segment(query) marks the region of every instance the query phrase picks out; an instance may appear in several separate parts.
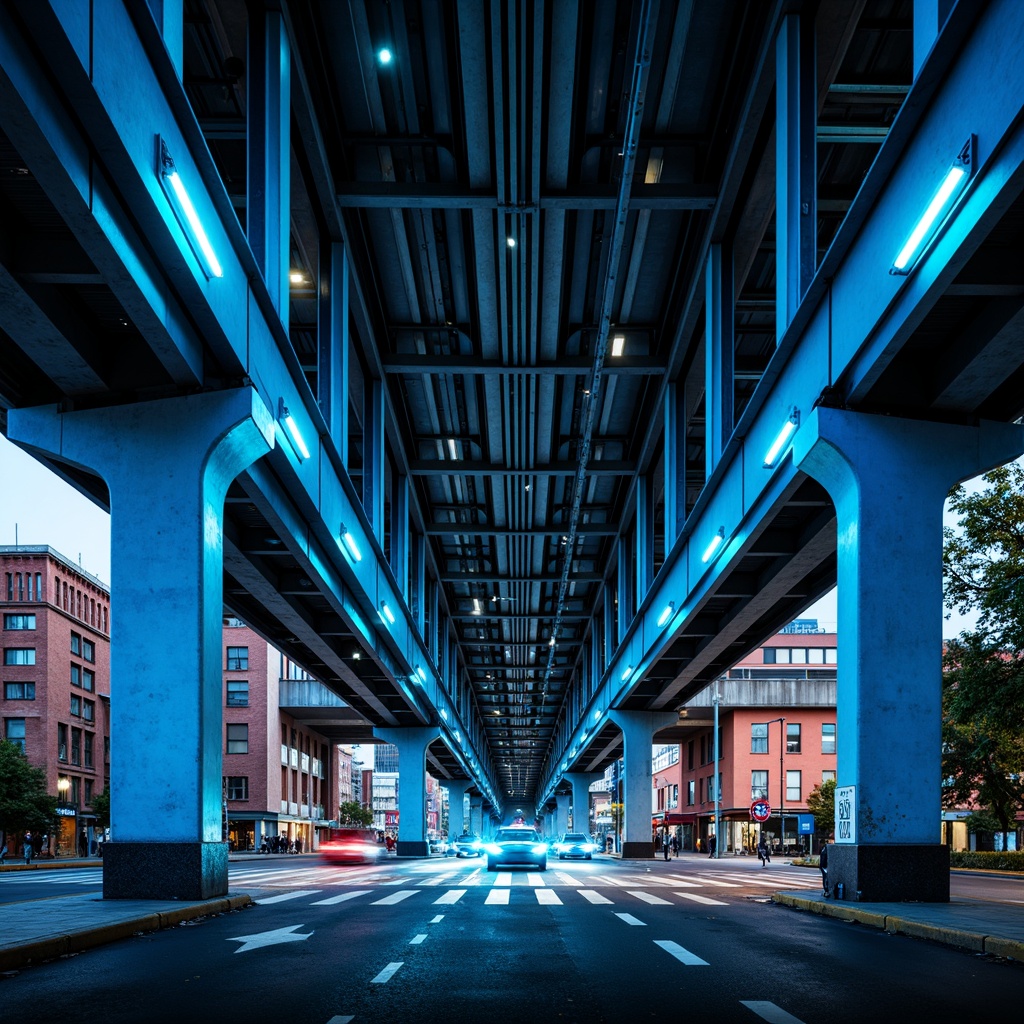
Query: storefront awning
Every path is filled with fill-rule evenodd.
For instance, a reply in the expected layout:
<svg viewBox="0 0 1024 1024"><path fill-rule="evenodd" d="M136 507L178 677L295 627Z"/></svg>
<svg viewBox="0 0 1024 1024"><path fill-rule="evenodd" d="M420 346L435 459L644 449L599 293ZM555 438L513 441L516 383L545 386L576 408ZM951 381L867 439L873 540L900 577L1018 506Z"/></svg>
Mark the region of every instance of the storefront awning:
<svg viewBox="0 0 1024 1024"><path fill-rule="evenodd" d="M652 827L681 824L690 824L695 822L696 818L696 813L656 812L652 815Z"/></svg>

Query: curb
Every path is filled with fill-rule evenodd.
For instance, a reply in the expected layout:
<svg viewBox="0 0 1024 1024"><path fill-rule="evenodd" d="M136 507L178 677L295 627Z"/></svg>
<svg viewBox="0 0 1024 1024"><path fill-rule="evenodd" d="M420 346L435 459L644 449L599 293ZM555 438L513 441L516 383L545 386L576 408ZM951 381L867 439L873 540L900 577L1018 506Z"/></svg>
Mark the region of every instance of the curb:
<svg viewBox="0 0 1024 1024"><path fill-rule="evenodd" d="M247 893L186 905L172 910L146 914L105 925L50 936L7 949L0 949L0 971L8 971L79 952L138 934L172 927L184 921L244 908L252 904L252 899Z"/></svg>
<svg viewBox="0 0 1024 1024"><path fill-rule="evenodd" d="M988 935L956 928L913 921L896 915L889 915L855 906L836 904L828 904L778 892L772 895L772 901L781 905L835 919L862 924L894 934L901 934L973 951L1024 961L1024 941Z"/></svg>

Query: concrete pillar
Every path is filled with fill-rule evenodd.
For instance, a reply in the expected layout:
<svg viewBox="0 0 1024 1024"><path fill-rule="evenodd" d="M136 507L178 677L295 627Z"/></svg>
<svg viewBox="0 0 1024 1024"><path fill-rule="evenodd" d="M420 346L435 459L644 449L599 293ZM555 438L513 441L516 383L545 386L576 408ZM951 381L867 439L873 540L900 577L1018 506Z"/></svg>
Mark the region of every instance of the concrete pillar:
<svg viewBox="0 0 1024 1024"><path fill-rule="evenodd" d="M226 492L234 477L273 447L274 420L255 391L247 388L172 399L63 413L55 406L9 412L9 436L69 463L91 467L103 477L110 492L113 608L111 627L111 731L117 751L111 762L111 842L104 848L104 898L199 900L227 893L227 852L222 823L222 763L225 740L222 726L223 510Z"/></svg>
<svg viewBox="0 0 1024 1024"><path fill-rule="evenodd" d="M609 711L609 718L622 730L624 774L622 780L624 812L624 836L622 846L622 858L651 859L654 855L651 833L652 809L652 756L653 736L655 732L677 722L677 712L628 711L614 709Z"/></svg>
<svg viewBox="0 0 1024 1024"><path fill-rule="evenodd" d="M551 822L551 827L550 834L558 836L570 830L568 822L571 799L571 793L555 793L555 813Z"/></svg>
<svg viewBox="0 0 1024 1024"><path fill-rule="evenodd" d="M449 840L453 839L467 831L465 808L465 795L473 784L471 780L465 779L443 781L442 785L448 790L448 832Z"/></svg>
<svg viewBox="0 0 1024 1024"><path fill-rule="evenodd" d="M572 784L572 831L591 834L590 819L590 785L604 778L604 772L570 772L563 777Z"/></svg>
<svg viewBox="0 0 1024 1024"><path fill-rule="evenodd" d="M470 830L482 836L485 834L482 810L483 804L482 797L477 795L471 795L470 800Z"/></svg>
<svg viewBox="0 0 1024 1024"><path fill-rule="evenodd" d="M426 819L427 798L426 775L426 752L429 745L441 736L438 726L423 727L373 728L374 736L397 747L399 762L398 798L399 824L399 837L395 853L400 857L424 857L429 855Z"/></svg>
<svg viewBox="0 0 1024 1024"><path fill-rule="evenodd" d="M710 477L721 458L722 452L732 433L734 424L734 371L735 357L734 312L735 305L732 248L719 244L712 244L709 251L705 279L706 283L705 400L706 419L705 466L706 476ZM681 441L685 449L685 435Z"/></svg>
<svg viewBox="0 0 1024 1024"><path fill-rule="evenodd" d="M942 505L951 485L1018 457L1024 449L1024 430L1012 424L984 423L976 427L929 423L818 407L794 437L794 464L826 487L837 508L838 621L840 657L837 686L837 786L853 788L854 830L830 853L830 881L843 882L847 899L943 902L949 899L948 849L939 843L941 737Z"/></svg>
<svg viewBox="0 0 1024 1024"><path fill-rule="evenodd" d="M783 17L776 45L776 336L780 340L793 318L816 271L817 104L816 45L813 16L808 13L793 13Z"/></svg>

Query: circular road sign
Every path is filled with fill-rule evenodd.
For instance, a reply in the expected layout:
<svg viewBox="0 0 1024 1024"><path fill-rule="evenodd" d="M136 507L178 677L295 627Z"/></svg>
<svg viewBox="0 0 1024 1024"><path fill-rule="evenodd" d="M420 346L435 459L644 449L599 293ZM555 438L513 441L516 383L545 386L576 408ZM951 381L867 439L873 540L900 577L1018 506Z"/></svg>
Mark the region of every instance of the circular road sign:
<svg viewBox="0 0 1024 1024"><path fill-rule="evenodd" d="M753 819L759 822L767 821L771 815L771 807L767 800L763 799L759 799L752 803L750 809L750 814Z"/></svg>

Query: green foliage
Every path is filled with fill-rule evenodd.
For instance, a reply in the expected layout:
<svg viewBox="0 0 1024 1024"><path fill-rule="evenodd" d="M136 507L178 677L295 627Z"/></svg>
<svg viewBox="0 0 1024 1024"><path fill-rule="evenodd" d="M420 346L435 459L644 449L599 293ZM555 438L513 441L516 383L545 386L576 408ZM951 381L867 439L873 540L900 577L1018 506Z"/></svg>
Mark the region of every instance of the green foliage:
<svg viewBox="0 0 1024 1024"><path fill-rule="evenodd" d="M967 868L989 870L1024 872L1024 851L983 852L979 851L950 852L950 867L955 868Z"/></svg>
<svg viewBox="0 0 1024 1024"><path fill-rule="evenodd" d="M808 794L807 805L815 820L815 831L818 836L826 837L834 833L834 813L836 781L832 778L819 784Z"/></svg>
<svg viewBox="0 0 1024 1024"><path fill-rule="evenodd" d="M357 801L344 801L339 808L338 820L341 825L347 825L368 827L373 824L373 811L362 807Z"/></svg>
<svg viewBox="0 0 1024 1024"><path fill-rule="evenodd" d="M56 798L47 793L44 773L30 764L19 746L6 740L0 740L0 829L6 834L9 847L14 851L14 844L24 831L41 832L53 832L56 818Z"/></svg>
<svg viewBox="0 0 1024 1024"><path fill-rule="evenodd" d="M94 795L91 806L97 820L96 823L98 827L105 828L109 826L110 822L110 797L109 790L106 786L101 793Z"/></svg>

